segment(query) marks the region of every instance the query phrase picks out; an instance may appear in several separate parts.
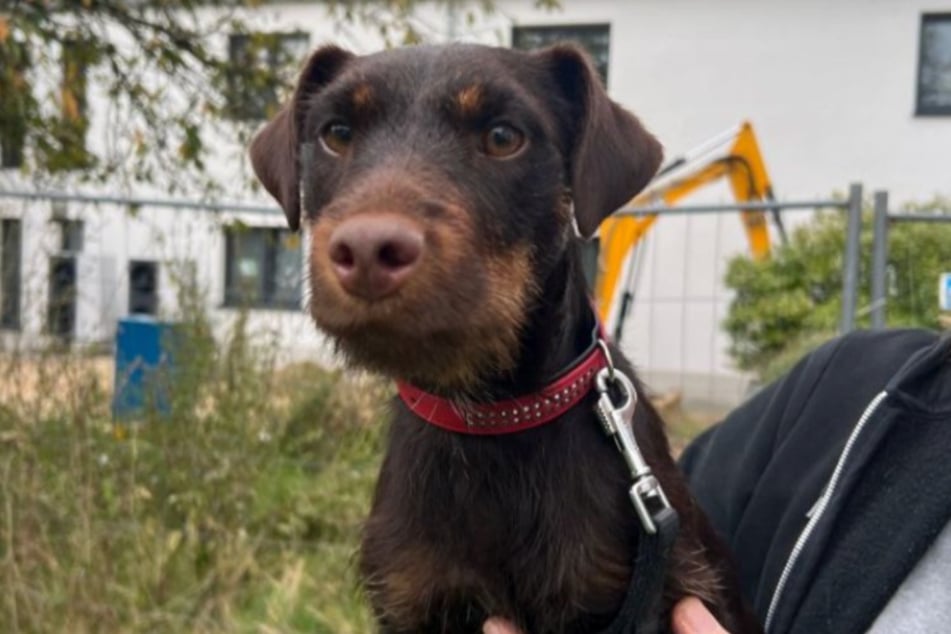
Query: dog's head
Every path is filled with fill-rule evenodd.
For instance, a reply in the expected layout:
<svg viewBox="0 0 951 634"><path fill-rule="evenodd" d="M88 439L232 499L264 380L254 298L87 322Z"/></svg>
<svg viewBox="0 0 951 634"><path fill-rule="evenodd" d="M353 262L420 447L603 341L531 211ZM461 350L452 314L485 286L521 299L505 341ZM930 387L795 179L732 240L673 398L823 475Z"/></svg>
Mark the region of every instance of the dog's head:
<svg viewBox="0 0 951 634"><path fill-rule="evenodd" d="M516 358L520 330L538 299L538 288L568 248L575 220L582 235L590 236L604 218L643 188L660 165L661 147L633 116L608 98L588 58L574 46L559 46L534 53L477 46L452 45L401 49L360 57L335 47L320 48L308 60L291 100L258 135L250 148L253 167L266 189L282 204L292 229L304 225L310 233L311 315L353 362L420 384L444 388L469 386L492 373L510 369Z"/></svg>

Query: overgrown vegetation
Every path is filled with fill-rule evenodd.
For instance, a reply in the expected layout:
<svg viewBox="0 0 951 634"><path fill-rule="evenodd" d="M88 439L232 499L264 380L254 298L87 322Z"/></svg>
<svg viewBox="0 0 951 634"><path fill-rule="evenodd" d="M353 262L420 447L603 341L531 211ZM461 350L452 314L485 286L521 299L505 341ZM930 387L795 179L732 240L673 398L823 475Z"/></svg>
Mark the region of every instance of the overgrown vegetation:
<svg viewBox="0 0 951 634"><path fill-rule="evenodd" d="M731 337L730 353L742 369L755 371L765 379L774 378L809 349L835 334L841 311L842 265L845 246L845 216L840 212L824 211L793 231L788 245L775 251L772 258L758 262L744 256L735 257L729 265L725 284L735 292L724 327ZM940 273L947 270L951 259L951 224L900 223L890 227L887 287L888 326L938 327L937 281ZM858 301L860 327L867 326L871 283L872 223L871 211L867 209L863 224ZM917 211L948 210L951 206L948 200L937 200L910 209Z"/></svg>
<svg viewBox="0 0 951 634"><path fill-rule="evenodd" d="M0 417L0 631L12 633L85 632L287 632L362 633L372 629L352 571L352 556L377 469L386 385L370 379L349 377L304 363L278 369L272 351L255 345L242 319L223 342L215 343L201 314L185 319L174 347L176 370L168 375L171 396L169 415L147 410L142 419L116 428L110 414L109 360L57 355L5 357Z"/></svg>
<svg viewBox="0 0 951 634"><path fill-rule="evenodd" d="M353 569L358 538L379 467L387 401L392 388L383 380L328 371L307 363L279 367L273 350L239 318L223 341L215 341L200 307L206 303L185 293L179 302L187 313L168 344L175 368L152 378L169 399L145 410L139 419L116 425L111 415L112 358L61 353L0 355L0 548L0 632L15 634L119 632L146 633L362 634L374 630ZM670 412L675 451L704 425L678 412Z"/></svg>
<svg viewBox="0 0 951 634"><path fill-rule="evenodd" d="M263 120L273 115L309 48L318 44L307 40L307 32L265 33L255 31L254 11L267 15L269 3L258 0L59 0L51 1L11 0L0 7L0 151L3 167L18 167L38 180L67 176L129 184L152 183L193 192L232 184L217 183L206 173L206 163L222 140L235 141L239 150ZM326 20L338 26L354 26L376 34L389 46L415 43L445 37L442 21L436 29L418 16L421 0L325 0L317 3ZM435 0L427 3L432 10L451 11L468 26L495 9L494 0ZM102 136L87 144L90 122L97 119ZM537 8L550 10L560 6L559 0L533 0Z"/></svg>

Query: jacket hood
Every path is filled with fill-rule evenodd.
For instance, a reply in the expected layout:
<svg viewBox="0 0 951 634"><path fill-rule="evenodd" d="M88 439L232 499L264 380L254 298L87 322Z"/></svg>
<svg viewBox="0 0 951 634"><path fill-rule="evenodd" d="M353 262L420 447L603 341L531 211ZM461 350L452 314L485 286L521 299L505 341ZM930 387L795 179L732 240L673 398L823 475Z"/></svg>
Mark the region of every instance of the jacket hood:
<svg viewBox="0 0 951 634"><path fill-rule="evenodd" d="M915 352L890 380L887 385L886 390L893 398L898 400L906 407L925 415L934 416L951 416L951 333L946 333L931 345Z"/></svg>

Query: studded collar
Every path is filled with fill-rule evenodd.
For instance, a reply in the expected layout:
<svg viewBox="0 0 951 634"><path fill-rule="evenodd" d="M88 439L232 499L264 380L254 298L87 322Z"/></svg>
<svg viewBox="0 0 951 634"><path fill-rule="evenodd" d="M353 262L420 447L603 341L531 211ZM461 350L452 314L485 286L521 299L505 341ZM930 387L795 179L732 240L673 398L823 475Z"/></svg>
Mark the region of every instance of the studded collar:
<svg viewBox="0 0 951 634"><path fill-rule="evenodd" d="M592 389L597 373L608 365L600 322L594 328L591 346L563 372L537 392L513 398L487 403L475 403L463 404L428 393L406 382L398 381L398 395L412 412L427 422L452 432L474 435L499 435L519 432L534 428L555 420L580 402Z"/></svg>

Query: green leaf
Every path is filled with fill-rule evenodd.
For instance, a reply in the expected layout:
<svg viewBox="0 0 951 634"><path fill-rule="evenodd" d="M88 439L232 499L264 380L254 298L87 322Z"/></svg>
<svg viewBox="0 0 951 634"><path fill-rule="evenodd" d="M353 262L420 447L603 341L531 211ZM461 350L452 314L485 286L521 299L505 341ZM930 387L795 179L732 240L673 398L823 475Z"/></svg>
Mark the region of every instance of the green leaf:
<svg viewBox="0 0 951 634"><path fill-rule="evenodd" d="M766 377L773 377L820 338L836 331L841 309L842 271L846 224L842 212L819 212L810 222L795 228L787 246L776 248L771 259L757 262L746 256L738 256L729 262L724 282L734 293L728 314L721 325L730 337L730 354L740 368L757 372ZM889 232L889 266L891 282L887 308L889 325L934 328L939 327L936 288L939 273L951 269L951 225L901 223L892 226ZM859 312L870 304L872 233L871 210L866 208L861 239L861 255L858 300ZM949 200L937 200L913 206L916 210L950 208ZM867 312L859 318L859 327L869 325Z"/></svg>

